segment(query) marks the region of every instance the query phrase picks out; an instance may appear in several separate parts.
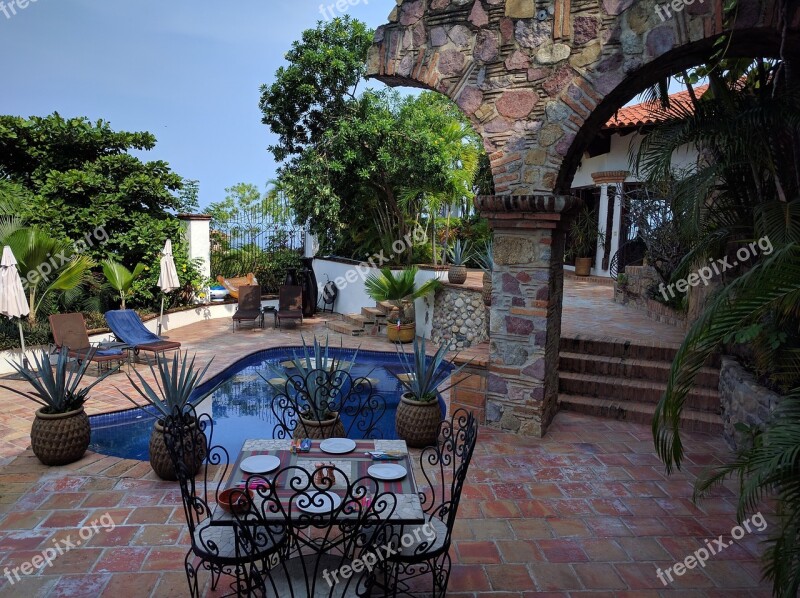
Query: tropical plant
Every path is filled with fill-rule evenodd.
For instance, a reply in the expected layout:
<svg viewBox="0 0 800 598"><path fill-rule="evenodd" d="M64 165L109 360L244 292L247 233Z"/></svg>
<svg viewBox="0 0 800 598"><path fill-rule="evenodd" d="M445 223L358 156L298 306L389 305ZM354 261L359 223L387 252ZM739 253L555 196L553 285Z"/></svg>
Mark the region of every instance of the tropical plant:
<svg viewBox="0 0 800 598"><path fill-rule="evenodd" d="M90 268L95 264L88 255L76 253L73 244L66 241L56 239L39 229L28 227L18 228L2 241L11 247L18 264L18 268L22 275L23 287L27 293L30 313L28 317L32 325L36 324L38 314L53 312L52 300L54 293L70 291L82 285L88 279Z"/></svg>
<svg viewBox="0 0 800 598"><path fill-rule="evenodd" d="M414 300L422 297L441 288L442 284L439 280L432 279L417 287L415 280L418 269L415 265L395 274L388 268L381 269L379 274L372 273L365 282L365 289L368 295L375 301L388 301L397 309L400 322L405 324L413 322L411 312L406 310L406 305Z"/></svg>
<svg viewBox="0 0 800 598"><path fill-rule="evenodd" d="M276 383L259 372L260 376L278 392L291 392L292 382L299 374L306 386L302 395L304 402L300 407L300 416L317 421L323 421L331 417L330 408L332 399L344 386L354 364L358 353L358 348L348 362L330 352L328 335L323 346L315 336L312 347L307 345L302 334L302 355L295 351L291 360L292 368L281 367L274 364L267 364L267 368L274 377L282 380L281 385ZM322 371L323 375L314 374Z"/></svg>
<svg viewBox="0 0 800 598"><path fill-rule="evenodd" d="M486 273L491 274L494 268L493 243L492 240L485 243L483 250L476 254L476 260L480 268Z"/></svg>
<svg viewBox="0 0 800 598"><path fill-rule="evenodd" d="M763 503L773 492L777 500L779 530L771 529L769 545L763 554L766 562L765 576L773 581L775 597L790 598L797 596L800 589L800 475L800 387L782 398L764 429L750 429L751 441L739 450L734 461L700 476L695 487L695 499L706 495L708 491L727 478L735 476L739 481L740 492L738 501L737 516L740 521L745 519L747 513L756 513ZM739 428L748 428L742 424Z"/></svg>
<svg viewBox="0 0 800 598"><path fill-rule="evenodd" d="M15 362L11 362L12 366L21 377L33 387L34 392L27 392L5 385L0 385L2 388L29 399L43 407L44 414L64 414L78 409L83 406L87 399L89 391L97 384L119 368L119 366L105 372L87 386L78 388L90 364L91 353L81 361L70 361L68 348L64 347L59 351L55 368L51 363L49 354L45 351L33 353L34 368Z"/></svg>
<svg viewBox="0 0 800 598"><path fill-rule="evenodd" d="M605 233L599 230L597 218L588 207L584 206L578 213L571 222L568 229L569 241L569 245L566 252L568 257L573 258L586 258L594 256L597 246L598 238Z"/></svg>
<svg viewBox="0 0 800 598"><path fill-rule="evenodd" d="M463 243L461 239L457 239L454 245L448 249L448 255L451 265L456 266L464 266L469 259L471 259L472 255L471 247L468 241Z"/></svg>
<svg viewBox="0 0 800 598"><path fill-rule="evenodd" d="M140 263L137 264L132 272L123 265L110 259L102 260L102 266L103 272L108 282L114 290L118 292L121 303L121 309L126 309L126 300L130 295L135 281L145 269L144 265Z"/></svg>
<svg viewBox="0 0 800 598"><path fill-rule="evenodd" d="M472 362L471 361L456 367L445 357L451 348L451 341L442 344L430 358L427 354L425 338L414 338L413 350L410 355L398 348L397 353L402 364L405 375L392 373L406 389L415 401L423 403L433 402L437 399L438 393L445 392L453 387L455 383L450 384L442 388L448 378L452 379Z"/></svg>
<svg viewBox="0 0 800 598"><path fill-rule="evenodd" d="M128 373L128 378L133 388L148 404L153 406L161 417L168 417L177 413L185 414L189 412L190 401L200 402L204 398L210 395L222 384L222 380L206 389L202 394L195 393L201 384L213 358L199 372L195 367L196 355L188 361L188 352L184 352L181 359L181 351L176 351L171 359L155 359L156 365L149 364L155 385L148 382L138 371L134 370L138 382ZM119 392L127 399L139 408L144 407L119 388Z"/></svg>

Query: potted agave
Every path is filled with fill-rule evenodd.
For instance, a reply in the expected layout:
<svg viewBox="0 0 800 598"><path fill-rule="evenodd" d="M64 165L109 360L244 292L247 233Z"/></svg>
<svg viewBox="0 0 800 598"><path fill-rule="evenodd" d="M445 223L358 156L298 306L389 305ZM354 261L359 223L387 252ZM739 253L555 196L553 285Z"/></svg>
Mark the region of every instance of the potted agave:
<svg viewBox="0 0 800 598"><path fill-rule="evenodd" d="M34 388L33 392L25 392L2 384L5 389L27 398L40 405L31 428L31 447L37 458L45 465L65 465L81 459L87 450L90 440L90 423L84 408L90 389L118 368L107 371L86 387L78 388L92 360L70 361L67 347L59 351L55 367L51 365L50 356L45 352L34 354L34 368L12 362L12 366L22 378Z"/></svg>
<svg viewBox="0 0 800 598"><path fill-rule="evenodd" d="M597 217L585 206L575 217L569 225L569 237L570 245L567 249L567 256L575 258L575 276L590 276L592 263L597 247L598 239L606 233L599 230Z"/></svg>
<svg viewBox="0 0 800 598"><path fill-rule="evenodd" d="M483 283L482 296L485 305L490 306L492 302L492 276L494 264L493 249L493 243L488 240L482 253L478 254L476 258L479 263L480 267L483 271Z"/></svg>
<svg viewBox="0 0 800 598"><path fill-rule="evenodd" d="M306 343L302 335L302 354L294 353L294 357L281 368L271 364L267 366L274 377L269 379L259 372L260 376L282 396L289 399L297 411L301 423L293 431L293 438L306 438L321 439L345 437L345 430L336 408L349 376L358 352L348 362L330 353L328 336L323 346L315 337L311 348Z"/></svg>
<svg viewBox="0 0 800 598"><path fill-rule="evenodd" d="M448 378L452 379L467 366L469 362L456 368L446 357L451 345L450 341L439 347L432 357L426 355L426 342L423 338L414 340L413 351L410 355L398 349L398 355L406 371L406 374L394 374L405 389L397 408L395 425L398 437L405 440L410 447L422 448L436 444L438 430L442 417L438 399L440 392L445 392L455 385L451 383L442 388Z"/></svg>
<svg viewBox="0 0 800 598"><path fill-rule="evenodd" d="M448 273L448 282L459 285L464 284L467 278L467 270L466 263L471 256L468 242L462 242L461 239L457 239L453 247L448 250L448 255L450 262Z"/></svg>
<svg viewBox="0 0 800 598"><path fill-rule="evenodd" d="M187 354L176 351L172 359L156 359L156 366L150 363L150 369L155 381L155 386L145 380L139 372L134 370L138 381L127 375L135 391L151 406L155 408L157 420L152 431L149 446L149 460L154 471L161 479L173 481L178 478L164 438L164 422L166 417L181 413L184 417L184 433L199 435L194 441L183 443L187 446L205 446L204 432L197 427L195 418L191 415L190 400L197 404L217 389L219 384L198 395L195 390L200 386L211 361L199 373L195 367L195 356L189 362ZM206 456L205 449L201 454L185 456L184 463L194 464L193 473L198 472ZM125 397L138 407L145 407L120 390Z"/></svg>
<svg viewBox="0 0 800 598"><path fill-rule="evenodd" d="M397 323L391 322L387 323L387 336L391 342L407 343L412 341L416 336L416 328L413 301L439 289L441 285L440 281L433 279L426 282L417 288L415 280L418 268L414 266L395 274L388 268L381 269L380 274L371 274L365 282L365 288L368 295L375 301L388 301L396 308L397 316Z"/></svg>

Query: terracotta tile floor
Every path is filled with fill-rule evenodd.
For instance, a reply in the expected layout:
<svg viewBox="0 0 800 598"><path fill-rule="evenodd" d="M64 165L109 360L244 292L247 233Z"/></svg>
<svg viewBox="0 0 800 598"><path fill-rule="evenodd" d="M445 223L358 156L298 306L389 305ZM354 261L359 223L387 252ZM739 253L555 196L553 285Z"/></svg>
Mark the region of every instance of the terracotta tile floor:
<svg viewBox="0 0 800 598"><path fill-rule="evenodd" d="M693 568L664 587L656 574L705 545L705 541L723 534L726 544L735 525L733 493L723 486L708 500L695 505L691 502L691 481L699 472L728 455L720 439L698 434L685 434L689 455L684 472L666 477L654 453L649 427L560 412L545 439L528 439L482 427L453 539L450 593L455 596L668 596L769 596L769 588L760 582L759 543L764 535L748 534L708 560L704 568ZM26 450L33 408L4 390L0 426L0 488L0 596L188 596L182 566L188 545L176 485L156 480L148 464L92 454L66 468L45 468ZM208 321L168 333L205 361L214 355L213 372L259 348L298 343L298 331L247 330L231 335L226 321ZM607 305L596 285L567 281L564 331L583 330L593 322L604 321L596 336L624 337L632 321L642 338L665 337L671 330L621 306ZM113 531L103 528L41 570L12 584L4 573L34 558L46 548L78 539L82 525L114 521ZM127 388L127 378L118 374L103 382L91 403L93 413L129 406L114 387ZM386 349L390 345L376 338L343 338L344 345ZM303 333L321 332L320 321L304 325Z"/></svg>

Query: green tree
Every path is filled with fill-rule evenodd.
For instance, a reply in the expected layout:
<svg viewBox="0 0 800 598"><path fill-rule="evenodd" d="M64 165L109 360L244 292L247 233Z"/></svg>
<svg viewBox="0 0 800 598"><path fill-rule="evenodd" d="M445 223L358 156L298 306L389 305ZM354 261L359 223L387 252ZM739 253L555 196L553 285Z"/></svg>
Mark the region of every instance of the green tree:
<svg viewBox="0 0 800 598"><path fill-rule="evenodd" d="M22 215L30 225L45 228L52 237L77 241L102 225L108 237L108 243L90 246L89 254L97 261L112 255L124 255L127 261L149 263L153 250L170 237L177 246L181 237L181 225L173 213L193 210L191 195L178 196L184 181L162 161L145 162L129 153L133 150L151 150L157 141L152 134L144 132L131 133L114 131L107 122L101 120L94 123L85 118L66 119L55 113L45 117L24 118L0 115L0 176L20 185L29 192Z"/></svg>
<svg viewBox="0 0 800 598"><path fill-rule="evenodd" d="M135 281L144 270L145 266L141 263L137 263L133 271L128 270L124 265L109 259L102 262L102 270L110 286L118 293L121 303L121 310L126 309L126 299L130 296Z"/></svg>
<svg viewBox="0 0 800 598"><path fill-rule="evenodd" d="M289 65L278 69L274 83L262 86L260 105L264 122L279 138L279 143L269 148L279 162L299 153L309 146L318 143L326 131L348 111L349 102L355 98L356 89L365 72L368 49L371 45L373 34L363 23L346 16L318 24L317 28L304 31L301 40L295 42L285 57Z"/></svg>

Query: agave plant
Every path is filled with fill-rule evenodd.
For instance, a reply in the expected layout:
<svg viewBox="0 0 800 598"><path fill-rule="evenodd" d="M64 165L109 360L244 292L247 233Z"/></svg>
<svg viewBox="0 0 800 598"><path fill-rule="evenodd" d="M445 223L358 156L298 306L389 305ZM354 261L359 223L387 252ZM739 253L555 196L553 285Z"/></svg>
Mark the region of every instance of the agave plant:
<svg viewBox="0 0 800 598"><path fill-rule="evenodd" d="M214 392L222 382L216 384L200 395L192 396L200 385L213 359L201 370L197 371L195 367L195 355L188 361L188 353L184 353L181 360L181 351L176 351L172 359L156 359L156 366L150 363L150 370L153 375L155 386L148 382L144 378L138 371L134 370L138 380L138 384L129 373L129 379L134 389L148 404L153 406L163 417L168 417L178 412L186 414L190 409L190 401L193 397L198 402ZM128 400L138 407L144 407L127 394L118 389Z"/></svg>
<svg viewBox="0 0 800 598"><path fill-rule="evenodd" d="M432 357L427 356L425 338L414 338L413 351L410 355L398 349L398 356L408 376L393 374L413 397L418 402L427 403L435 401L439 392L445 392L455 385L451 384L441 388L448 378L452 378L468 366L470 361L454 369L452 362L446 359L446 355L451 349L451 340L439 347Z"/></svg>
<svg viewBox="0 0 800 598"><path fill-rule="evenodd" d="M486 273L491 274L494 268L493 245L492 241L487 241L482 252L477 253L475 256L480 268Z"/></svg>
<svg viewBox="0 0 800 598"><path fill-rule="evenodd" d="M121 302L121 309L126 309L126 299L130 294L133 283L138 277L144 269L144 265L140 263L137 264L132 272L123 265L110 259L102 260L102 268L105 276L112 288L118 292Z"/></svg>
<svg viewBox="0 0 800 598"><path fill-rule="evenodd" d="M293 381L301 377L305 386L301 395L303 402L300 406L301 415L317 421L327 420L330 416L333 396L341 389L353 366L358 353L358 348L350 361L344 361L330 352L329 339L326 335L324 346L315 336L312 347L307 346L305 339L301 335L302 343L302 355L294 351L291 368L279 367L273 364L267 364L268 371L275 377L270 379L259 373L264 380L278 392L286 392L291 390ZM276 385L273 378L280 378L282 382Z"/></svg>
<svg viewBox="0 0 800 598"><path fill-rule="evenodd" d="M417 289L415 278L419 268L414 266L395 274L388 268L381 269L380 274L371 274L365 282L365 288L368 295L376 301L388 301L397 308L399 320L403 323L410 323L412 319L405 309L405 304L439 289L443 285L439 280L433 279L426 282Z"/></svg>
<svg viewBox="0 0 800 598"><path fill-rule="evenodd" d="M452 265L455 266L463 266L472 256L470 245L467 241L463 242L461 239L457 239L453 247L448 249L448 256Z"/></svg>
<svg viewBox="0 0 800 598"><path fill-rule="evenodd" d="M80 362L70 360L67 347L63 347L59 352L57 362L54 368L51 364L49 355L43 351L34 354L33 359L35 366L31 368L15 362L9 362L19 375L33 387L34 392L26 392L1 384L2 388L29 399L42 406L45 414L64 414L78 409L84 405L91 389L97 384L119 368L118 366L104 373L86 387L78 388L91 362L88 358Z"/></svg>

